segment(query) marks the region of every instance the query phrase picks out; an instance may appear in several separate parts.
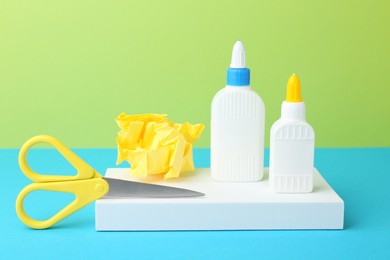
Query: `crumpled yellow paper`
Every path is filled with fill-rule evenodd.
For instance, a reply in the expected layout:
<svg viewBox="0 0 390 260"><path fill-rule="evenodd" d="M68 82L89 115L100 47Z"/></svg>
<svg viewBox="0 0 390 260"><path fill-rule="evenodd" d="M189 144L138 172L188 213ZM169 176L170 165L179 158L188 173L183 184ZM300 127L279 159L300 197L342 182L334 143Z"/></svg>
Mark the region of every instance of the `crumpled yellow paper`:
<svg viewBox="0 0 390 260"><path fill-rule="evenodd" d="M200 136L204 129L204 124L198 124L194 125L187 122L180 124L174 123L167 119L165 114L151 114L129 115L122 113L115 119L120 129L117 138L118 150L117 165L125 160L129 162L131 166L131 175L145 177L149 175L164 174L164 179L177 178L181 172L194 170L193 156L192 151L192 145Z"/></svg>

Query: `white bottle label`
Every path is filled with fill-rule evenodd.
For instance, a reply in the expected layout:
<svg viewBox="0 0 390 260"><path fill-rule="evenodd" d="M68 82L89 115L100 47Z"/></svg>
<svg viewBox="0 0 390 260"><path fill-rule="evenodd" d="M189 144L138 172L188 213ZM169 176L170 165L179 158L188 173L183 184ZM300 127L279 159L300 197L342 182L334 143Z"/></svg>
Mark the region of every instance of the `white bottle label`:
<svg viewBox="0 0 390 260"><path fill-rule="evenodd" d="M214 179L220 181L257 181L261 179L263 175L264 141L264 105L260 97L253 91L248 88L235 88L233 89L225 88L216 95L213 101L212 107L211 136L211 174Z"/></svg>
<svg viewBox="0 0 390 260"><path fill-rule="evenodd" d="M271 128L270 168L270 184L274 192L289 193L311 192L313 187L313 181L312 179L314 167L314 132L310 126L305 122L293 123L281 120Z"/></svg>

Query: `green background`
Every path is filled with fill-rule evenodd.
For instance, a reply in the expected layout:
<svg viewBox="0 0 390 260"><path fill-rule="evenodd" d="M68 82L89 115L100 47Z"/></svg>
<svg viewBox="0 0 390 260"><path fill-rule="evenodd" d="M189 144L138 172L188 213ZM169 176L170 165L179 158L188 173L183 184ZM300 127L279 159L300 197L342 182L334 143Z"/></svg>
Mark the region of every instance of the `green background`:
<svg viewBox="0 0 390 260"><path fill-rule="evenodd" d="M279 115L288 77L294 72L301 78L303 95L307 108L307 119L316 130L316 147L365 147L390 146L390 83L390 1L338 1L334 0L320 1L205 1L201 0L181 1L100 1L93 0L41 1L4 1L0 0L0 109L1 127L0 148L19 147L29 137L39 134L49 134L55 136L71 147L116 147L115 138L118 129L113 119L122 111L129 114L148 113L166 113L172 121L180 122L205 123L207 128L195 147L209 147L210 106L213 95L225 85L226 70L230 63L231 50L235 41L241 38L246 48L248 65L252 72L251 85L262 97L266 105L266 146L269 145L269 128Z"/></svg>

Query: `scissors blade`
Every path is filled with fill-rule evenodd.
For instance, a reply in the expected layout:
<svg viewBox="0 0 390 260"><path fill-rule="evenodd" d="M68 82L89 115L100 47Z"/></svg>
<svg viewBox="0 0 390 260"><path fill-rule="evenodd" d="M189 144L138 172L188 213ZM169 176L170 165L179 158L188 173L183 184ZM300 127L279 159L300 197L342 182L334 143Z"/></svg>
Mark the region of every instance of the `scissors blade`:
<svg viewBox="0 0 390 260"><path fill-rule="evenodd" d="M144 183L122 180L103 177L103 179L107 181L109 185L109 192L104 196L105 198L114 197L133 197L156 198L168 198L191 197L204 196L205 194L199 192L181 188L170 187L161 185Z"/></svg>

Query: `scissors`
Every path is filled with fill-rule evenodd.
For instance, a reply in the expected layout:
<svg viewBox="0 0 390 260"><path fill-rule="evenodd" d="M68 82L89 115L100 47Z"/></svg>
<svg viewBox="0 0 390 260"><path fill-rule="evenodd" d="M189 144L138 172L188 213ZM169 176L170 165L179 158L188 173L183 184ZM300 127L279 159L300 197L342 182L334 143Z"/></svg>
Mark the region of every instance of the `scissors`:
<svg viewBox="0 0 390 260"><path fill-rule="evenodd" d="M45 135L30 138L21 148L18 159L20 167L25 176L34 182L26 186L19 194L16 201L16 212L21 221L28 226L35 229L46 229L92 202L104 196L106 198L131 197L158 198L168 198L204 196L203 193L185 189L164 186L160 185L113 179L104 177L74 153L62 143L53 137ZM43 175L34 172L27 163L27 154L30 148L37 143L47 143L51 145L60 152L69 163L77 170L77 174L73 176ZM27 195L35 190L42 190L71 193L75 195L75 199L52 217L46 220L36 220L27 215L24 209L24 200Z"/></svg>

